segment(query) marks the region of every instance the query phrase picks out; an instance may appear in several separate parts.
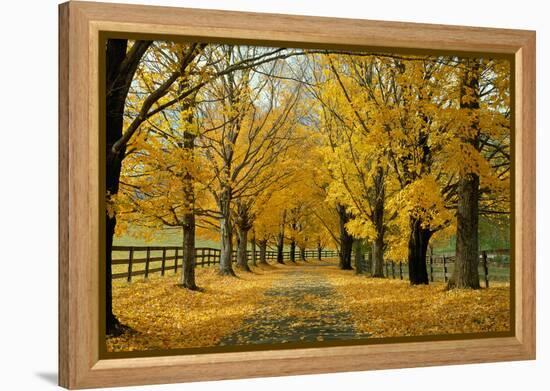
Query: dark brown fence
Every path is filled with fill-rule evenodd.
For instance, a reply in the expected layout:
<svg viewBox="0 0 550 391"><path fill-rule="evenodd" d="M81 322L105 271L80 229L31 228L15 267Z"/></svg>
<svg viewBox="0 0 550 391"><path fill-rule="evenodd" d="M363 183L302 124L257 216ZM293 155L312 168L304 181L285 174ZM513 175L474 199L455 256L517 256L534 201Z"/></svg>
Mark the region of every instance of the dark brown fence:
<svg viewBox="0 0 550 391"><path fill-rule="evenodd" d="M126 279L130 282L132 277L141 276L147 278L150 274L159 273L163 276L169 271L176 273L182 265L182 248L173 246L113 246L113 279ZM480 252L479 274L484 286L488 287L490 281L510 281L509 250L489 250ZM443 254L439 255L429 255L426 260L428 276L431 282L438 281L447 282L452 273L455 260L455 254ZM220 263L220 250L212 248L195 248L196 267L207 267ZM384 272L386 277L396 279L408 279L408 264L399 262L387 261L384 265ZM334 250L321 250L320 258L333 258L338 256L338 252ZM305 259L319 259L319 253L317 249L305 251ZM266 252L266 260L275 260L278 252L270 250ZM291 256L290 251L284 251L283 260L290 260ZM252 261L252 250L247 251L248 262ZM298 249L295 253L295 260L301 258ZM233 251L233 262L236 262L236 251ZM363 268L367 267L365 258ZM259 250L256 255L259 261Z"/></svg>
<svg viewBox="0 0 550 391"><path fill-rule="evenodd" d="M175 274L182 266L182 247L170 246L113 246L113 261L112 259L113 270L112 279L119 279L125 278L129 282L136 276L144 276L146 279L150 274L157 273L164 276L166 272L171 271ZM195 259L197 267L207 267L220 263L220 250L212 248L195 248ZM306 250L304 255L306 259L318 259L320 254L320 258L330 258L337 257L338 253L333 250L321 250L321 252L314 250ZM270 250L266 252L266 260L275 260L278 252ZM283 260L291 260L291 255L290 251L285 251L283 254ZM249 262L252 260L252 251L248 250L247 255ZM295 253L295 259L300 260L300 253L297 249ZM233 262L236 262L236 251L233 251ZM259 259L259 249L256 252L257 262Z"/></svg>
<svg viewBox="0 0 550 391"><path fill-rule="evenodd" d="M510 281L510 276L509 249L493 250L481 251L479 255L479 270L480 280L482 280L485 287L489 287L489 281ZM439 281L447 282L451 276L456 258L454 254L443 254L441 255L429 255L427 258L427 269L430 282ZM408 279L408 265L405 263L391 261L387 261L384 265L385 276L389 278L400 279Z"/></svg>

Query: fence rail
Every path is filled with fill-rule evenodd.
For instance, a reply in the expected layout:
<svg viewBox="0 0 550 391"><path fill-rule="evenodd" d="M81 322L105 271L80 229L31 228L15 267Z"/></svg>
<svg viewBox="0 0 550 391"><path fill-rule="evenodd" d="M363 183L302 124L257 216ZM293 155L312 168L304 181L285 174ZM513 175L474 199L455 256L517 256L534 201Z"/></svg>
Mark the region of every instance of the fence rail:
<svg viewBox="0 0 550 391"><path fill-rule="evenodd" d="M479 264L478 269L480 278L483 282L485 287L489 287L490 281L509 281L510 275L510 266L509 262L499 262L495 261L496 257L509 257L509 249L481 251L479 254ZM430 282L439 281L447 282L451 276L456 258L455 255L443 254L445 255L428 255L426 262L428 275ZM389 261L384 263L384 271L386 277L396 279L408 279L408 265L400 262Z"/></svg>
<svg viewBox="0 0 550 391"><path fill-rule="evenodd" d="M125 278L128 282L132 282L132 277L139 276L146 278L151 274L156 273L160 273L163 277L167 271L173 271L177 273L178 269L182 267L183 257L183 248L175 246L113 246L112 250L113 254L112 265L116 267L112 275L112 279L120 279ZM221 251L218 249L203 247L195 248L195 265L198 267L205 267L219 264ZM338 256L337 250L316 250L306 250L303 256L307 259L330 258ZM270 250L266 252L266 260L272 260L277 259L277 251ZM286 250L283 254L283 260L291 260L291 252ZM248 249L247 254L248 261L252 260L252 251ZM232 261L236 263L236 251L233 251ZM301 258L300 251L295 252L296 259ZM116 271L123 266L127 266L124 271ZM125 257L117 257L121 253L125 253ZM257 249L256 254L257 259L259 260L259 252ZM140 266L139 270L135 267Z"/></svg>
<svg viewBox="0 0 550 391"><path fill-rule="evenodd" d="M141 276L145 278L154 273L160 273L163 277L168 270L175 273L182 267L183 255L183 247L171 246L113 246L113 258L112 263L114 267L112 278L117 279L125 278L128 282L132 282L132 277ZM490 281L509 281L510 276L509 263L496 261L497 257L509 257L509 250L502 250L480 251L479 274L485 286L489 286ZM440 281L447 282L451 275L454 267L455 257L452 253L441 255L428 255L426 260L429 282ZM195 263L197 267L206 267L219 264L221 251L217 249L198 246L195 250ZM385 277L402 280L408 279L408 267L406 263L388 261L383 264ZM336 250L313 250L309 249L304 252L305 259L332 258L339 256ZM266 260L277 260L277 251L268 250L266 254ZM286 250L283 254L283 260L291 260L291 252ZM248 250L247 255L248 262L252 261L252 251ZM365 257L362 258L363 270L368 269ZM233 251L232 261L236 263L236 251ZM296 259L300 259L300 251L295 252ZM255 251L258 260L260 251ZM122 253L122 257L114 256Z"/></svg>

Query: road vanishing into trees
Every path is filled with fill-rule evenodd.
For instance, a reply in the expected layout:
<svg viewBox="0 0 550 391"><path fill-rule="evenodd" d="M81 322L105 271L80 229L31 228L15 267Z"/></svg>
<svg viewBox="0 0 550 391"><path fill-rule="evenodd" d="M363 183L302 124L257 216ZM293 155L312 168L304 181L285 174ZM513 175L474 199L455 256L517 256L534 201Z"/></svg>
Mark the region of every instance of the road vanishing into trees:
<svg viewBox="0 0 550 391"><path fill-rule="evenodd" d="M285 270L273 284L273 287L265 292L263 301L257 311L244 321L242 327L222 340L219 345L254 344L271 344L297 342L311 342L358 339L368 338L369 334L358 332L353 325L351 314L338 306L337 293L330 282L324 275L324 270L331 264L315 262L310 264L301 263Z"/></svg>

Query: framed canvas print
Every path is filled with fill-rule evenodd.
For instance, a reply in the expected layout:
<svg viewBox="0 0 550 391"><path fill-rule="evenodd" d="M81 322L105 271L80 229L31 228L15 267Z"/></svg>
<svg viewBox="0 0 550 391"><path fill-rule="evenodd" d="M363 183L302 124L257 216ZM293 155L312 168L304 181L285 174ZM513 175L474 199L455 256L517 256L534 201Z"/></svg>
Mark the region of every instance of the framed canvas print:
<svg viewBox="0 0 550 391"><path fill-rule="evenodd" d="M60 319L59 380L65 388L83 388L529 359L535 359L535 32L528 31L80 2L60 4L60 164L59 307Z"/></svg>

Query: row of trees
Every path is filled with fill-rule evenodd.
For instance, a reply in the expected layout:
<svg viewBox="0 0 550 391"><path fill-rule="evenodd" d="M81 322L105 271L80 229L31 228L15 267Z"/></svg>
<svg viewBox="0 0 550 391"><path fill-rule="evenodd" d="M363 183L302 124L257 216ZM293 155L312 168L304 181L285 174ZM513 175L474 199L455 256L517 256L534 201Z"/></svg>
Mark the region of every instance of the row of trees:
<svg viewBox="0 0 550 391"><path fill-rule="evenodd" d="M352 217L346 227L353 236L370 240L373 244L374 275L382 275L383 255L408 260L410 280L412 284L427 284L428 280L425 258L429 242L433 235L456 234L457 262L449 286L479 288L479 278L477 270L479 245L478 232L479 216L507 216L509 212L510 129L509 80L510 72L508 61L447 57L420 58L391 55L362 56L327 55L318 57L312 65L312 91L321 103L318 127L326 138L325 155L332 177L329 193L334 200L342 204Z"/></svg>
<svg viewBox="0 0 550 391"><path fill-rule="evenodd" d="M479 214L506 214L508 205L509 149L509 71L507 62L495 60L339 53L211 44L108 40L107 49L107 332L113 335L123 330L111 309L111 251L114 233L150 236L168 226L182 230L183 260L182 287L196 290L194 250L196 235L218 239L221 247L220 274L233 275L232 254L236 245L238 268L249 272L246 248L253 248L253 262L264 263L267 246L277 247L279 263L285 246L290 248L292 261L307 248L338 247L341 269L352 269L352 247L359 255L362 242L372 248L373 276L383 276L383 256L408 261L411 284L428 283L425 260L427 246L433 234L457 233L457 267L450 286L479 288L477 272L477 227Z"/></svg>

